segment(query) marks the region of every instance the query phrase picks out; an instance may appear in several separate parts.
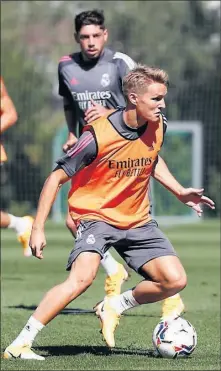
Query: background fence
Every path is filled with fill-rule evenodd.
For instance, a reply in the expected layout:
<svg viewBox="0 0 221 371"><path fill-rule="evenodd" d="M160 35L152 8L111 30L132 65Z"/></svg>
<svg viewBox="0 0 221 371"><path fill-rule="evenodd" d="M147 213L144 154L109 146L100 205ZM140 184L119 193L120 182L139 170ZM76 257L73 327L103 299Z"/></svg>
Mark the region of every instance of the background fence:
<svg viewBox="0 0 221 371"><path fill-rule="evenodd" d="M17 125L7 131L3 137L9 160L2 175L4 185L1 190L3 206L12 212L21 215L35 211L39 194L45 179L52 168L53 158L52 146L56 132L64 126L64 118L61 99L58 95L57 67L60 56L79 50L73 39L73 21L75 14L80 11L96 7L104 10L110 35L108 46L118 51L125 52L138 62L155 65L167 70L170 76L171 85L168 93L166 114L169 120L182 122L201 121L203 136L203 177L202 182L206 193L216 201L216 213L205 210L207 217L220 215L220 122L220 75L219 71L220 55L220 41L219 37L220 19L219 6L213 1L109 1L105 2L97 1L31 1L22 1L18 3L13 1L1 1L1 73L19 114ZM168 164L172 170L177 156L185 159L188 149L181 140L174 154L169 155ZM185 164L187 172L190 166L188 159Z"/></svg>

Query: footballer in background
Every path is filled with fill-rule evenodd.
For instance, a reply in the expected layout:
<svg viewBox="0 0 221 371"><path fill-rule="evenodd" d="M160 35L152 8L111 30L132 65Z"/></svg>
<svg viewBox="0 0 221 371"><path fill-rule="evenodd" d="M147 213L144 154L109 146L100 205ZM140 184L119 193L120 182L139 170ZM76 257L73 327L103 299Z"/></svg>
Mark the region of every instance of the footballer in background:
<svg viewBox="0 0 221 371"><path fill-rule="evenodd" d="M1 210L0 219L1 228L11 228L16 232L18 240L21 244L23 248L23 254L27 257L32 256L31 250L29 246L29 241L33 222L33 218L30 216L18 217ZM1 114L1 127L0 131L1 135L12 126L16 123L17 119L17 113L14 105L8 93L2 77L1 78ZM1 172L3 171L3 167L7 159L7 155L4 147L1 141L0 144L0 158Z"/></svg>

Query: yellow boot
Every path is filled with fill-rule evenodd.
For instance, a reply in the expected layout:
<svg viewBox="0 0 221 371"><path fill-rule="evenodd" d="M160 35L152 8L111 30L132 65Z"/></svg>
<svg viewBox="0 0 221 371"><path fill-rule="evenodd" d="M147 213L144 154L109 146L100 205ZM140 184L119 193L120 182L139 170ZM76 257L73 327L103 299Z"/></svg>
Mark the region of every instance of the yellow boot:
<svg viewBox="0 0 221 371"><path fill-rule="evenodd" d="M32 252L30 246L29 248L29 243L32 227L34 219L30 216L25 216L22 218L24 221L24 222L26 225L25 231L23 233L18 235L18 240L22 245L23 249L23 253L25 257L27 257L32 256Z"/></svg>
<svg viewBox="0 0 221 371"><path fill-rule="evenodd" d="M164 319L170 317L170 318L174 318L181 315L184 311L185 309L185 307L180 295L178 294L175 295L171 297L169 297L163 301L162 310L162 318Z"/></svg>
<svg viewBox="0 0 221 371"><path fill-rule="evenodd" d="M94 307L97 316L100 320L101 324L101 331L104 339L108 347L111 347L109 348L115 347L115 343L114 334L116 328L119 324L120 315L115 311L115 309L110 306L108 297L105 297L105 299L99 303Z"/></svg>
<svg viewBox="0 0 221 371"><path fill-rule="evenodd" d="M44 360L45 358L36 354L32 351L30 346L26 345L18 346L16 346L11 345L7 347L4 352L2 358L7 359L13 359L17 358L31 360L29 359L40 360Z"/></svg>
<svg viewBox="0 0 221 371"><path fill-rule="evenodd" d="M128 279L128 273L122 264L118 263L118 268L117 273L114 274L106 277L105 284L105 291L107 296L118 295L121 293L121 287L124 282Z"/></svg>

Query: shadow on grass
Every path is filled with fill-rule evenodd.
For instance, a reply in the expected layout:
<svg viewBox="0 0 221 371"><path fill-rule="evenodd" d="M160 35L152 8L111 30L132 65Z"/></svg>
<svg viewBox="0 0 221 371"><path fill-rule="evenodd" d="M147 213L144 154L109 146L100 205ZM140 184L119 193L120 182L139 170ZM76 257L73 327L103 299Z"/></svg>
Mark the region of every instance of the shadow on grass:
<svg viewBox="0 0 221 371"><path fill-rule="evenodd" d="M60 312L60 315L80 315L91 314L95 314L95 310L76 308L66 308ZM12 306L8 306L8 308L21 309L27 310L30 311L34 311L37 307L33 305L29 306L21 304L20 305ZM135 313L137 314L129 313L125 313L124 316L128 316L145 317L152 317L159 318L159 315L155 315L147 313L148 314L143 314Z"/></svg>
<svg viewBox="0 0 221 371"><path fill-rule="evenodd" d="M155 354L154 356L154 351L149 349L145 350L139 349L131 349L117 348L110 349L104 346L72 346L68 345L66 346L62 345L64 346L43 346L45 347L39 346L34 348L34 350L39 351L43 352L41 353L47 352L46 356L44 353L45 358L46 357L57 356L71 356L83 354L88 353L86 354L91 354L99 356L124 355L135 355L151 357L156 358Z"/></svg>

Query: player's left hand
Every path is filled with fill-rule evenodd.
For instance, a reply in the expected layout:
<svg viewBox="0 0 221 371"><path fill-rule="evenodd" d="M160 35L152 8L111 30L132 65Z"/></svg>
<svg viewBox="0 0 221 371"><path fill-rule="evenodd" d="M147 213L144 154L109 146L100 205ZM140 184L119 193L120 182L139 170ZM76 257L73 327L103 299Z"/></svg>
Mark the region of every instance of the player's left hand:
<svg viewBox="0 0 221 371"><path fill-rule="evenodd" d="M182 192L181 193L178 197L179 200L196 211L199 217L201 216L203 212L202 208L199 204L204 204L211 208L211 209L215 209L215 203L209 198L203 195L204 188L199 189L191 188L183 188Z"/></svg>
<svg viewBox="0 0 221 371"><path fill-rule="evenodd" d="M86 110L84 119L85 119L86 122L89 123L107 114L110 110L101 105L97 103L93 100L91 98L91 102L92 106Z"/></svg>

